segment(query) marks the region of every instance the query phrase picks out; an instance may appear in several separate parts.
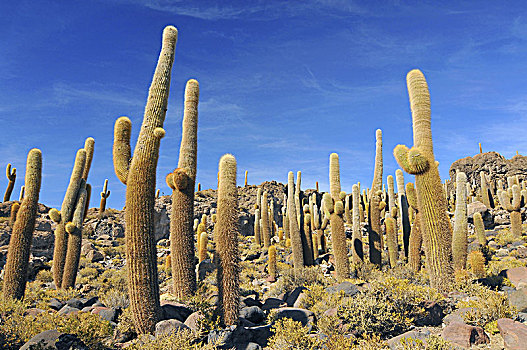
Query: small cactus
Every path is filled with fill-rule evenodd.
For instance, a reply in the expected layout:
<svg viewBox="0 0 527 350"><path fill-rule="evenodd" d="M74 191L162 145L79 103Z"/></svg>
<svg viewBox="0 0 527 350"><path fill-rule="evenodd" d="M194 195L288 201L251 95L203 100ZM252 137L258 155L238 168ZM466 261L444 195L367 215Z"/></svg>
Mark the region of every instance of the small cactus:
<svg viewBox="0 0 527 350"><path fill-rule="evenodd" d="M485 232L485 228L481 213L479 212L475 212L473 216L473 220L475 228L475 231L478 242L481 246L485 246L487 245L487 241Z"/></svg>
<svg viewBox="0 0 527 350"><path fill-rule="evenodd" d="M206 232L202 232L199 239L199 246L198 244L199 250L198 254L199 260L199 262L201 262L206 259L208 258L207 246L208 244L208 237Z"/></svg>
<svg viewBox="0 0 527 350"><path fill-rule="evenodd" d="M498 196L501 206L505 208L510 213L511 227L511 231L514 237L521 237L522 231L521 205L521 192L520 188L517 184L513 184L507 191L503 190L498 190ZM511 183L515 183L512 180Z"/></svg>
<svg viewBox="0 0 527 350"><path fill-rule="evenodd" d="M9 243L7 258L4 270L4 276L3 293L4 299L21 299L24 297L27 278L27 272L29 263L30 251L37 213L39 195L41 183L42 161L42 155L40 150L33 149L28 153L25 178L25 185L27 189L27 194L20 206L17 212Z"/></svg>
<svg viewBox="0 0 527 350"><path fill-rule="evenodd" d="M108 183L108 179L105 179L102 192L100 193L101 197L100 203L99 214L101 214L102 215L105 211L106 205L106 201L109 196L111 191L108 191L107 189Z"/></svg>
<svg viewBox="0 0 527 350"><path fill-rule="evenodd" d="M245 171L244 183L244 187L247 187L248 185L248 170Z"/></svg>
<svg viewBox="0 0 527 350"><path fill-rule="evenodd" d="M20 209L20 203L14 202L11 206L10 216L9 225L12 229L16 221L16 217L19 209Z"/></svg>
<svg viewBox="0 0 527 350"><path fill-rule="evenodd" d="M395 219L387 215L386 216L385 220L386 230L386 239L388 250L390 267L393 268L396 266L398 258L398 249L397 238L395 230Z"/></svg>
<svg viewBox="0 0 527 350"><path fill-rule="evenodd" d="M217 222L215 227L216 247L219 261L217 266L218 270L217 276L218 280L218 297L220 316L221 322L226 325L235 325L238 321L240 289L239 291L239 266L238 243L239 226L238 217L238 203L236 181L236 159L231 154L226 154L220 159L219 166L219 178L217 210Z"/></svg>
<svg viewBox="0 0 527 350"><path fill-rule="evenodd" d="M25 192L25 186L21 186L19 198L20 203L23 200Z"/></svg>
<svg viewBox="0 0 527 350"><path fill-rule="evenodd" d="M487 208L491 208L491 204L489 194L489 190L487 186L487 184L485 172L481 171L480 174L481 186L480 186L482 202Z"/></svg>
<svg viewBox="0 0 527 350"><path fill-rule="evenodd" d="M259 247L261 246L260 231L260 220L261 222L260 215L260 211L259 209L255 209L255 213L254 230L255 244Z"/></svg>
<svg viewBox="0 0 527 350"><path fill-rule="evenodd" d="M11 169L11 164L9 163L6 168L6 176L8 180L8 185L5 192L4 197L4 202L6 202L10 200L11 194L14 188L14 186L16 178L16 168Z"/></svg>
<svg viewBox="0 0 527 350"><path fill-rule="evenodd" d="M470 271L478 278L482 278L485 277L486 273L485 268L485 258L482 252L478 250L473 250L468 256L468 262L470 267Z"/></svg>

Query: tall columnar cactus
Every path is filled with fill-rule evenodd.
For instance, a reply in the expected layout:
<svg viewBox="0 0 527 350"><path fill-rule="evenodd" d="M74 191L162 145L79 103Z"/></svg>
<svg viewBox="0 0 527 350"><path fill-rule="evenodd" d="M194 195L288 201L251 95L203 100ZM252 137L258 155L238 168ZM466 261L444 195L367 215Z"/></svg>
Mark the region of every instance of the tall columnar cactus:
<svg viewBox="0 0 527 350"><path fill-rule="evenodd" d="M521 209L521 193L520 188L516 183L506 191L504 190L498 190L498 197L501 204L510 214L511 226L511 231L514 237L521 237L522 231L522 221L520 209Z"/></svg>
<svg viewBox="0 0 527 350"><path fill-rule="evenodd" d="M4 198L4 202L10 201L10 197L13 190L16 178L16 168L11 169L11 164L9 163L6 168L6 176L8 180L8 184L5 193Z"/></svg>
<svg viewBox="0 0 527 350"><path fill-rule="evenodd" d="M248 170L245 171L244 187L247 187L248 183Z"/></svg>
<svg viewBox="0 0 527 350"><path fill-rule="evenodd" d="M364 258L362 239L362 235L360 221L360 193L359 188L356 183L352 188L352 195L353 205L352 203L353 214L352 249L352 259L354 264L359 264L363 262Z"/></svg>
<svg viewBox="0 0 527 350"><path fill-rule="evenodd" d="M395 157L402 169L415 176L418 207L421 215L421 228L423 232L428 269L432 286L442 291L448 290L454 279L451 248L452 232L447 212L447 204L443 194L442 183L439 175L438 166L434 158L431 128L430 98L426 81L424 75L418 70L411 70L407 76L407 82L413 120L413 126L414 146L410 149L403 145L396 146L394 150Z"/></svg>
<svg viewBox="0 0 527 350"><path fill-rule="evenodd" d="M104 213L106 206L106 201L109 196L111 191L108 191L107 189L108 183L108 179L105 179L102 192L100 194L101 197L100 204L99 212L100 214Z"/></svg>
<svg viewBox="0 0 527 350"><path fill-rule="evenodd" d="M396 266L398 258L397 236L395 230L395 219L386 214L385 220L386 230L386 239L389 257L390 268L394 268Z"/></svg>
<svg viewBox="0 0 527 350"><path fill-rule="evenodd" d="M487 245L487 241L485 232L485 228L481 213L479 212L475 212L473 216L473 220L475 228L475 231L478 242L481 246L485 246Z"/></svg>
<svg viewBox="0 0 527 350"><path fill-rule="evenodd" d="M188 298L196 292L196 282L193 226L194 208L194 195L197 164L197 139L198 117L199 83L192 79L187 82L185 90L184 115L182 125L182 137L180 147L178 166L172 173L168 175L167 179L172 190L172 208L170 226L171 253L173 261L172 268L173 293L179 298Z"/></svg>
<svg viewBox="0 0 527 350"><path fill-rule="evenodd" d="M344 200L345 222L351 225L353 224L353 222L352 215L350 206L351 196L352 195L347 195Z"/></svg>
<svg viewBox="0 0 527 350"><path fill-rule="evenodd" d="M261 198L263 191L261 187L258 187L257 191L257 195L255 207L257 209L261 209Z"/></svg>
<svg viewBox="0 0 527 350"><path fill-rule="evenodd" d="M369 255L370 259L370 262L380 267L381 265L381 253L383 249L382 244L381 217L381 213L382 209L381 202L383 167L382 144L382 132L379 128L376 132L376 151L374 173L372 185L369 195L368 218Z"/></svg>
<svg viewBox="0 0 527 350"><path fill-rule="evenodd" d="M297 219L300 230L302 231L303 227L303 223L301 222L302 216L302 205L300 196L301 194L301 171L297 171L297 180L295 190L295 202L297 213Z"/></svg>
<svg viewBox="0 0 527 350"><path fill-rule="evenodd" d="M399 216L402 230L403 238L403 246L405 258L408 258L409 252L409 244L411 228L409 217L408 206L408 202L405 191L404 176L402 170L398 169L396 171L396 178L398 197L398 202Z"/></svg>
<svg viewBox="0 0 527 350"><path fill-rule="evenodd" d="M298 271L303 268L304 264L303 252L301 235L297 217L297 210L295 201L295 191L294 176L293 172L288 172L288 199L287 206L289 222L289 228L290 236L293 258L293 263L295 271ZM298 210L302 210L299 207Z"/></svg>
<svg viewBox="0 0 527 350"><path fill-rule="evenodd" d="M215 226L215 237L217 237L216 247L218 255L218 271L217 275L218 281L218 299L221 322L227 325L232 325L238 323L239 301L240 294L239 287L239 266L238 243L239 226L238 219L238 202L236 182L236 170L237 166L235 157L227 153L220 159L219 166L219 179L217 213L217 222Z"/></svg>
<svg viewBox="0 0 527 350"><path fill-rule="evenodd" d="M128 118L122 117L117 120L115 126L113 154L115 171L120 181L127 185L125 218L126 224L126 255L130 306L135 326L138 333L152 333L160 315L159 290L157 271L157 259L154 235L154 213L156 170L159 153L160 140L166 134L162 127L166 114L170 83L170 78L177 38L177 28L168 25L163 32L163 43L147 101L143 122L132 158L130 143L131 123Z"/></svg>
<svg viewBox="0 0 527 350"><path fill-rule="evenodd" d="M268 195L267 191L264 191L261 197L261 228L260 232L262 236L263 240L263 244L264 250L268 249L270 245L270 230L268 202Z"/></svg>
<svg viewBox="0 0 527 350"><path fill-rule="evenodd" d="M268 265L269 281L272 282L276 281L277 260L277 252L276 247L273 245L269 247L268 252L268 257L269 255L268 261Z"/></svg>
<svg viewBox="0 0 527 350"><path fill-rule="evenodd" d="M420 226L421 216L418 208L417 201L417 196L415 188L413 183L406 183L406 194L409 205L414 214L413 213L414 218L409 239L409 265L412 271L417 272L420 270L421 264L421 257L422 235Z"/></svg>
<svg viewBox="0 0 527 350"><path fill-rule="evenodd" d="M484 205L488 208L491 208L491 204L489 195L489 191L487 185L486 177L485 172L481 171L480 174L480 178L481 184L480 188L482 201Z"/></svg>
<svg viewBox="0 0 527 350"><path fill-rule="evenodd" d="M33 149L28 153L25 178L25 186L27 190L26 196L22 202L16 216L9 244L7 259L4 270L4 276L3 293L4 299L21 299L24 297L31 246L38 206L39 193L41 184L42 156L41 151L37 149Z"/></svg>
<svg viewBox="0 0 527 350"><path fill-rule="evenodd" d="M79 264L82 242L82 232L84 215L86 208L86 202L88 198L85 179L81 179L81 184L79 188L77 201L75 207L72 220L71 222L66 223L65 228L68 235L68 246L65 261L64 272L62 282L62 289L70 288L74 288Z"/></svg>
<svg viewBox="0 0 527 350"><path fill-rule="evenodd" d="M303 251L304 259L304 263L306 266L310 266L314 264L314 260L313 245L312 236L311 223L312 217L309 211L309 204L305 204L303 209L304 213L304 230L301 232L302 236Z"/></svg>
<svg viewBox="0 0 527 350"><path fill-rule="evenodd" d="M73 215L78 194L81 184L82 177L86 163L86 150L83 148L77 151L74 165L70 180L61 208L60 214L58 217L55 213L55 220L58 224L55 231L55 240L53 260L53 276L56 289L61 288L67 250L68 238L67 233L65 229L65 225L72 220Z"/></svg>
<svg viewBox="0 0 527 350"><path fill-rule="evenodd" d="M259 209L255 209L255 213L254 230L255 244L259 247L261 246L260 231L260 211Z"/></svg>
<svg viewBox="0 0 527 350"><path fill-rule="evenodd" d="M454 224L452 243L452 253L454 268L456 270L461 270L466 268L467 256L467 247L468 243L467 239L468 233L467 213L466 190L466 184L467 178L464 172L458 172L456 175L456 198Z"/></svg>
<svg viewBox="0 0 527 350"><path fill-rule="evenodd" d="M326 200L325 202L326 210L331 208L333 210L329 212L330 218L333 253L335 257L335 267L337 279L344 279L349 278L350 273L350 269L347 251L346 236L344 228L344 223L343 216L344 208L340 196L341 191L340 174L339 159L338 154L333 153L330 155L329 170L330 193L332 201Z"/></svg>
<svg viewBox="0 0 527 350"><path fill-rule="evenodd" d="M387 181L388 201L388 213L391 213L393 208L396 206L395 201L395 189L394 180L392 175L388 175L387 177Z"/></svg>

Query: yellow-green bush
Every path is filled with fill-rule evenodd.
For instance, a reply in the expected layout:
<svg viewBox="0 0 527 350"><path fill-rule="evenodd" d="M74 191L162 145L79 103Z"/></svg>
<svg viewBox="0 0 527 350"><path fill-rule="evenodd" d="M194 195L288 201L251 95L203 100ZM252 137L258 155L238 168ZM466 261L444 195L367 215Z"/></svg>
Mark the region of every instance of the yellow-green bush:
<svg viewBox="0 0 527 350"><path fill-rule="evenodd" d="M515 318L517 311L514 307L510 305L507 296L491 290L484 286L475 283L467 286L465 291L471 296L476 298L468 301L460 301L457 306L460 308L469 307L475 308L464 315L465 321L468 324L484 327L491 322L496 321L500 318Z"/></svg>
<svg viewBox="0 0 527 350"><path fill-rule="evenodd" d="M332 278L325 277L320 269L319 267L305 267L296 271L290 268L282 271L278 281L272 285L268 296L277 296L283 293L290 291L299 286L319 284L317 285L327 286L337 281Z"/></svg>
<svg viewBox="0 0 527 350"><path fill-rule="evenodd" d="M97 315L89 313L80 313L73 315L64 316L51 312L43 312L35 316L24 315L28 303L16 301L3 301L0 305L0 317L2 321L0 324L0 333L6 339L1 339L6 345L7 349L17 349L35 335L47 330L56 329L60 332L77 335L90 349L104 349L103 340L112 335L112 329L109 322L103 320Z"/></svg>
<svg viewBox="0 0 527 350"><path fill-rule="evenodd" d="M288 318L277 320L273 327L274 334L268 341L268 349L289 349L294 350L298 349L309 350L315 350L320 348L323 342L317 337L308 336L310 332L307 326L303 327L301 323Z"/></svg>
<svg viewBox="0 0 527 350"><path fill-rule="evenodd" d="M410 328L415 318L424 315L424 309L421 304L425 301L440 301L444 297L436 290L429 287L411 284L408 280L389 277L384 280L371 282L370 289L357 295L352 298L344 299L338 308L338 316L350 330L355 330L362 334L377 334L383 338L402 333Z"/></svg>

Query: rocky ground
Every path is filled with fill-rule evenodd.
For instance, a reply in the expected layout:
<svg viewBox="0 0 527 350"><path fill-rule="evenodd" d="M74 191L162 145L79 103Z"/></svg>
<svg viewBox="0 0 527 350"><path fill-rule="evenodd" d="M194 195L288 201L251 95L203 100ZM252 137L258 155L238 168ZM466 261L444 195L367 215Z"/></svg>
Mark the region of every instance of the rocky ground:
<svg viewBox="0 0 527 350"><path fill-rule="evenodd" d="M41 204L34 236L27 293L23 303L3 304L0 313L0 344L7 349L32 349L35 343L53 344L55 349L183 349L187 348L286 349L441 349L462 348L495 349L527 349L527 225L521 239L514 239L510 233L509 213L504 210L488 209L480 202L469 203L469 251L478 250L471 221L474 212L481 212L485 222L488 247L484 274L474 271L469 262L468 274L458 276L455 291L444 295L430 288L425 270L414 275L402 261L395 269L389 269L386 260L381 272L368 264L353 267L353 278L338 284L333 275L334 268L331 254L321 251L315 266L306 268L297 277L291 272L291 250L275 236L278 254L278 278L275 282L268 277L267 264L268 256L253 244L252 229L257 187L240 188L239 196L241 235L241 301L240 324L234 327L220 328L213 308L217 297L214 266L209 258L197 266L200 283L198 294L190 300L176 300L170 293L170 269L166 266L169 244L170 197L160 197L156 203L156 235L163 320L158 323L155 336L136 338L129 312L126 282L123 212L110 209L101 218L96 209L90 209L85 222L81 262L76 289L66 291L55 291L50 271L54 237L54 225L47 214L50 208ZM206 190L196 193L195 208L196 217L216 213L215 190ZM4 265L9 235L8 219L11 202L0 204L0 266ZM275 206L275 221L281 226L281 208L286 187L276 182L266 182L261 186L269 192ZM209 220L209 254L215 250L212 240L213 222ZM367 238L365 230L363 240L367 251Z"/></svg>

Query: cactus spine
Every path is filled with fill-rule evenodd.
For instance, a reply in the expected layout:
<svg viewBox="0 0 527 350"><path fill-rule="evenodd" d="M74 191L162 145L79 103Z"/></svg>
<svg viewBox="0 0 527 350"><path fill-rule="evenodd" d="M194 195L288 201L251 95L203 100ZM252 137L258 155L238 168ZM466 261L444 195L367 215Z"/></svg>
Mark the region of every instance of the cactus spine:
<svg viewBox="0 0 527 350"><path fill-rule="evenodd" d="M173 173L168 175L173 178L169 181L172 185L172 207L170 227L170 241L171 253L173 261L172 268L173 293L180 299L187 298L193 295L196 290L196 282L193 226L194 208L194 195L197 164L197 139L198 117L199 83L192 79L187 82L185 90L184 115L182 125L182 137L180 147L178 166ZM201 241L201 236L197 238Z"/></svg>
<svg viewBox="0 0 527 350"><path fill-rule="evenodd" d="M84 216L88 197L85 180L81 178L81 184L79 189L77 201L73 215L72 222L66 224L65 228L68 234L68 246L65 261L64 272L62 282L62 289L70 288L74 288L79 264L82 241L82 232Z"/></svg>
<svg viewBox="0 0 527 350"><path fill-rule="evenodd" d="M381 223L381 199L383 168L382 143L382 131L378 128L376 131L376 150L374 174L372 185L369 195L368 218L368 225L369 253L370 262L380 267L381 265L382 240Z"/></svg>
<svg viewBox="0 0 527 350"><path fill-rule="evenodd" d="M55 242L53 260L53 276L56 289L61 288L64 271L64 267L67 250L67 246L68 238L65 226L72 218L83 174L86 161L86 149L78 149L76 156L74 166L63 202L61 208L58 224L55 231Z"/></svg>
<svg viewBox="0 0 527 350"><path fill-rule="evenodd" d="M219 179L217 213L217 222L215 226L215 237L217 237L216 246L219 260L218 265L218 290L220 317L221 321L226 325L231 325L236 324L238 320L239 300L239 275L238 236L239 232L238 213L238 203L236 181L236 159L231 154L226 154L220 159L219 166Z"/></svg>
<svg viewBox="0 0 527 350"><path fill-rule="evenodd" d="M352 188L352 198L353 202L352 206L353 212L352 251L352 259L354 264L359 264L363 262L364 258L362 239L362 235L360 223L360 192L359 188L356 183Z"/></svg>
<svg viewBox="0 0 527 350"><path fill-rule="evenodd" d="M37 149L33 149L28 152L25 179L25 186L27 189L27 193L18 210L12 230L4 272L4 278L3 291L4 299L14 298L15 299L22 299L24 296L27 277L27 272L29 261L30 251L37 212L39 195L41 183L42 157L41 151Z"/></svg>
<svg viewBox="0 0 527 350"><path fill-rule="evenodd" d="M521 237L522 231L522 221L520 209L521 209L521 193L520 188L517 184L513 184L507 191L501 190L498 191L498 197L501 204L510 214L511 226L511 231L514 237Z"/></svg>
<svg viewBox="0 0 527 350"><path fill-rule="evenodd" d="M6 168L6 176L8 180L8 184L4 195L4 202L6 202L10 200L11 194L13 190L16 178L16 168L11 169L11 164L9 163Z"/></svg>
<svg viewBox="0 0 527 350"><path fill-rule="evenodd" d="M467 220L466 186L467 176L462 172L458 172L456 175L456 195L455 214L455 218L452 241L452 253L454 268L456 270L461 270L466 268L467 256L467 244L468 246L467 237L468 233Z"/></svg>
<svg viewBox="0 0 527 350"><path fill-rule="evenodd" d="M413 120L414 147L410 149L403 145L396 146L394 150L395 157L402 169L415 176L418 207L421 214L421 227L423 231L428 269L432 286L442 291L448 290L454 280L451 245L452 233L449 219L447 215L447 204L443 194L442 185L438 169L438 164L434 158L431 128L430 98L426 81L424 75L418 70L411 70L407 76L407 82Z"/></svg>
<svg viewBox="0 0 527 350"><path fill-rule="evenodd" d="M295 272L304 267L304 262L301 236L297 216L297 210L295 202L295 191L294 176L293 172L288 172L288 201L287 206L289 221L289 228L291 244L293 256L293 261Z"/></svg>
<svg viewBox="0 0 527 350"><path fill-rule="evenodd" d="M105 179L102 192L100 193L101 197L100 204L99 212L100 214L104 213L106 205L106 201L109 196L111 191L108 191L107 188L108 183L108 179Z"/></svg>
<svg viewBox="0 0 527 350"><path fill-rule="evenodd" d="M165 132L162 128L166 113L170 84L170 74L174 58L177 35L177 28L168 25L163 32L163 43L158 62L149 91L143 122L132 158L130 144L131 123L128 118L122 117L117 120L115 126L113 154L115 171L120 180L127 185L125 218L126 222L126 253L130 306L135 326L138 333L152 333L160 314L159 293L156 247L154 239L154 211L156 170L159 153L160 140L164 136Z"/></svg>
<svg viewBox="0 0 527 350"><path fill-rule="evenodd" d="M344 279L349 278L350 272L349 259L348 261L346 238L344 227L343 212L344 211L343 204L340 198L341 189L339 159L338 154L334 153L330 154L329 171L329 177L331 197L332 200L325 200L326 209L330 209L327 207L332 207L333 211L330 211L330 218L333 252L335 258L335 267L337 279Z"/></svg>

